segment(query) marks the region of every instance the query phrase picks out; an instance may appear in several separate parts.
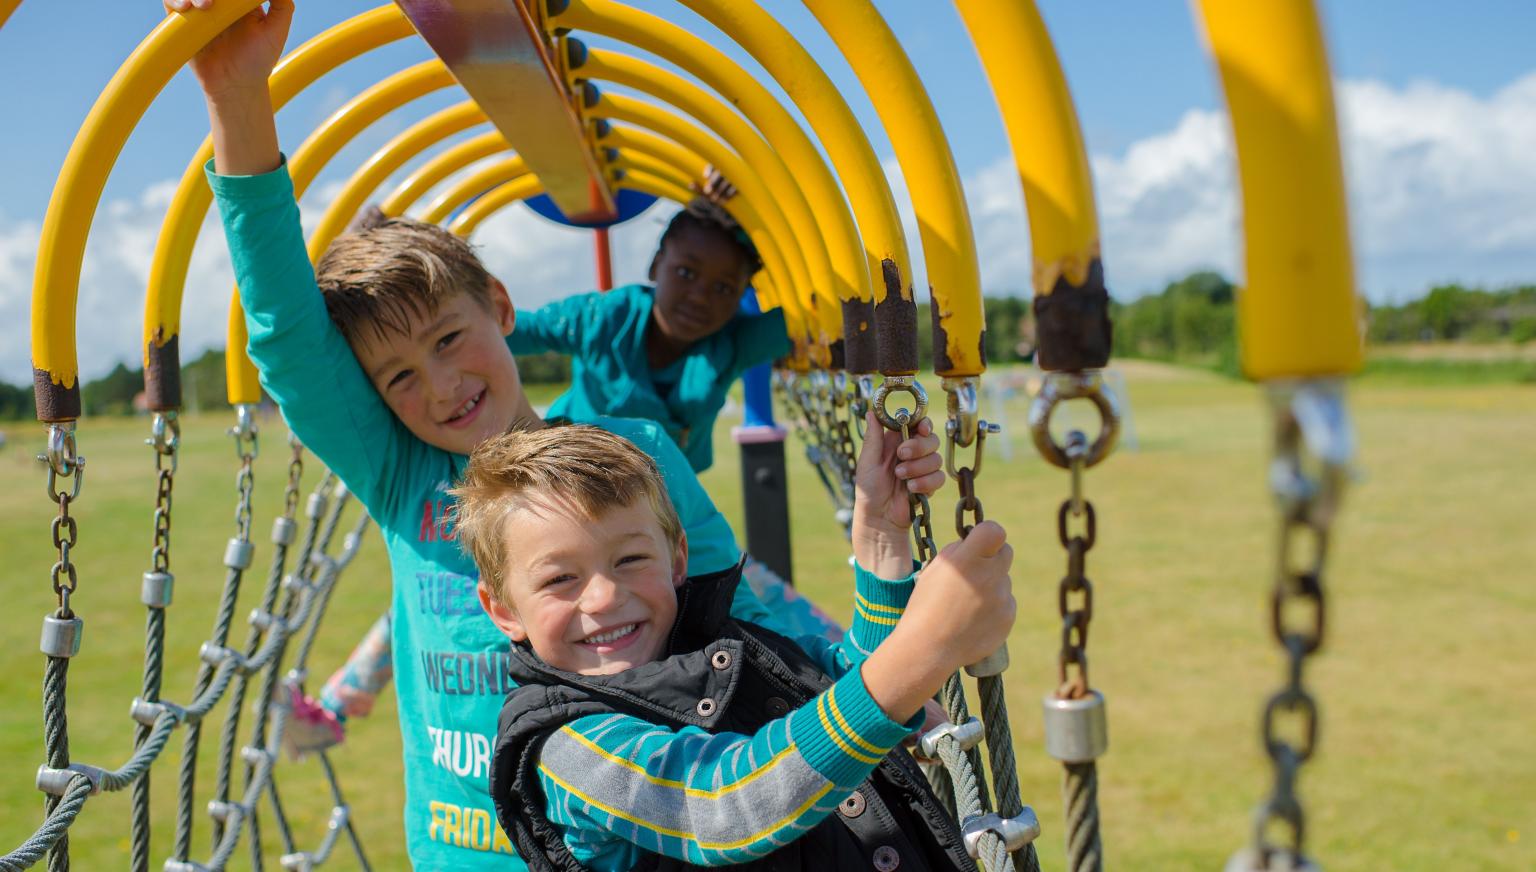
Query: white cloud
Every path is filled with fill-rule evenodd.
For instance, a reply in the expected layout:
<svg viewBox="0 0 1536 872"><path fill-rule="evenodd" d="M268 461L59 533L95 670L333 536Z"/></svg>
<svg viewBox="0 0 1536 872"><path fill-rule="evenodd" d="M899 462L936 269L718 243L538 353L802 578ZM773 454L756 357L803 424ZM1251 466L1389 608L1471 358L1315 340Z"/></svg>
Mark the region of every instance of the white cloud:
<svg viewBox="0 0 1536 872"><path fill-rule="evenodd" d="M1418 294L1435 282L1449 279L1492 284L1536 279L1536 158L1536 74L1532 72L1486 98L1429 82L1396 89L1373 81L1341 81L1338 92L1358 281L1364 293L1374 299L1397 299ZM1190 111L1171 130L1138 141L1119 154L1092 155L1108 283L1117 296L1134 297L1197 268L1216 268L1236 277L1240 271L1239 208L1227 119L1213 111ZM997 290L1028 287L1027 225L1013 165L1006 157L966 180L981 259L984 287Z"/></svg>

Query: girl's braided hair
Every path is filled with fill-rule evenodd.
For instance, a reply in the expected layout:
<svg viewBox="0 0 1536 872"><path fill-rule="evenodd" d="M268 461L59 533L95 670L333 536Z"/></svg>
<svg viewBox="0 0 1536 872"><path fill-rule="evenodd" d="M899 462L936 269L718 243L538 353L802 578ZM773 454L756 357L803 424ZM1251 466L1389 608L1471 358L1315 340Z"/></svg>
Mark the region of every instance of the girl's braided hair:
<svg viewBox="0 0 1536 872"><path fill-rule="evenodd" d="M718 204L704 197L696 197L674 216L667 225L658 243L658 251L663 248L675 235L689 228L712 231L723 235L738 247L743 263L748 267L749 275L754 275L764 267L761 256L745 230Z"/></svg>

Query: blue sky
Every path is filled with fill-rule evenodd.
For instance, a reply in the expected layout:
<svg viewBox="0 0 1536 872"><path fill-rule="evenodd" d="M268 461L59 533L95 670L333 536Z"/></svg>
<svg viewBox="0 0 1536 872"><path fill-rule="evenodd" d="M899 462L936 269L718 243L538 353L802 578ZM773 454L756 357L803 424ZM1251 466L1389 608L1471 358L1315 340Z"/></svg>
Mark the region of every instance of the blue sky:
<svg viewBox="0 0 1536 872"><path fill-rule="evenodd" d="M1536 145L1536 63L1528 48L1536 27L1536 4L1511 0L1454 4L1424 0L1328 0L1321 5L1339 89L1361 291L1375 301L1407 299L1437 281L1457 279L1493 285L1536 278ZM1094 167L1104 226L1104 255L1112 292L1127 298L1152 290L1191 269L1210 266L1238 274L1237 206L1220 97L1187 3L1137 0L1040 0L1079 108ZM9 122L0 146L0 297L0 379L16 383L26 378L26 324L37 232L62 158L96 95L135 45L162 18L158 0L91 0L71 5L25 0L0 33L0 106ZM94 226L81 293L81 310L118 316L81 324L82 366L88 377L136 354L137 332L120 326L139 317L150 250L169 188L207 128L196 84L183 72L161 94L118 159ZM876 0L928 86L954 150L976 223L985 286L991 293L1023 291L1028 285L1027 226L992 94L951 4L929 0ZM519 207L485 224L477 239L493 272L520 277L512 291L525 307L587 288L592 280L587 239L527 217ZM427 56L413 40L347 64L291 104L279 117L282 140L290 150L330 111L384 74ZM185 313L185 349L220 345L228 267L215 233L197 250ZM801 3L763 0L823 64L850 101L883 158L892 152L852 72ZM340 179L396 131L458 98L444 93L397 112L342 152L305 202L312 215ZM618 279L639 280L665 211L662 207L615 232ZM377 5L377 0L301 0L291 46L332 23ZM755 70L750 59L674 0L631 1L702 34Z"/></svg>

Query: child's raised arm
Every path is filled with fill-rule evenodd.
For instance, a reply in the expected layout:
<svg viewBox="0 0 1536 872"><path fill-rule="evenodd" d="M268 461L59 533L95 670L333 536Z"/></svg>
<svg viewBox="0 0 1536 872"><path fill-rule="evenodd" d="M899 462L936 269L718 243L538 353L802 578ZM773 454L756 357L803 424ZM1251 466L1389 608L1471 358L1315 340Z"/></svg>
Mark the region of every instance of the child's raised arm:
<svg viewBox="0 0 1536 872"><path fill-rule="evenodd" d="M281 160L267 80L282 53L293 15L293 0L271 0L266 12L259 6L240 18L204 47L189 63L206 98L215 154L215 170L224 175L256 175L276 169ZM167 13L188 13L211 8L215 0L163 0Z"/></svg>

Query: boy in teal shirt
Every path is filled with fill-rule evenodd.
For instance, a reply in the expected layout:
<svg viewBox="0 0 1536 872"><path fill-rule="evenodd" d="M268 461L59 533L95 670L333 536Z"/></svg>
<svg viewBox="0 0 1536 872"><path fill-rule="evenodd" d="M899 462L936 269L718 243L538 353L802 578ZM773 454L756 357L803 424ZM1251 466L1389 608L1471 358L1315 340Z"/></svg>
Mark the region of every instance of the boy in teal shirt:
<svg viewBox="0 0 1536 872"><path fill-rule="evenodd" d="M378 523L390 554L393 577L393 658L404 752L406 846L414 864L431 869L520 869L506 835L496 826L486 784L496 712L509 685L507 641L481 611L475 590L477 571L453 538L451 486L462 472L468 452L490 435L547 427L529 405L505 340L516 317L502 284L487 274L467 246L439 228L397 220L332 248L315 272L309 264L292 187L278 145L267 81L284 45L293 10L292 0L273 0L243 17L201 51L191 62L207 100L216 155L208 178L219 204L246 315L251 357L294 432L349 486ZM591 422L627 437L656 459L697 555L706 566L725 570L740 559L732 534L665 433L651 422L604 418ZM753 619L775 620L743 589L731 609ZM194 0L164 0L169 12L189 12Z"/></svg>
<svg viewBox="0 0 1536 872"><path fill-rule="evenodd" d="M708 469L713 463L712 436L715 420L733 383L748 368L784 356L791 350L781 309L755 315L740 313L740 302L752 275L762 267L758 254L746 236L719 207L701 197L674 216L663 233L648 274L655 287L638 284L567 298L521 314L509 343L515 355L553 351L573 356L571 388L552 405L550 414L580 420L596 414L649 419L662 424L697 473Z"/></svg>

